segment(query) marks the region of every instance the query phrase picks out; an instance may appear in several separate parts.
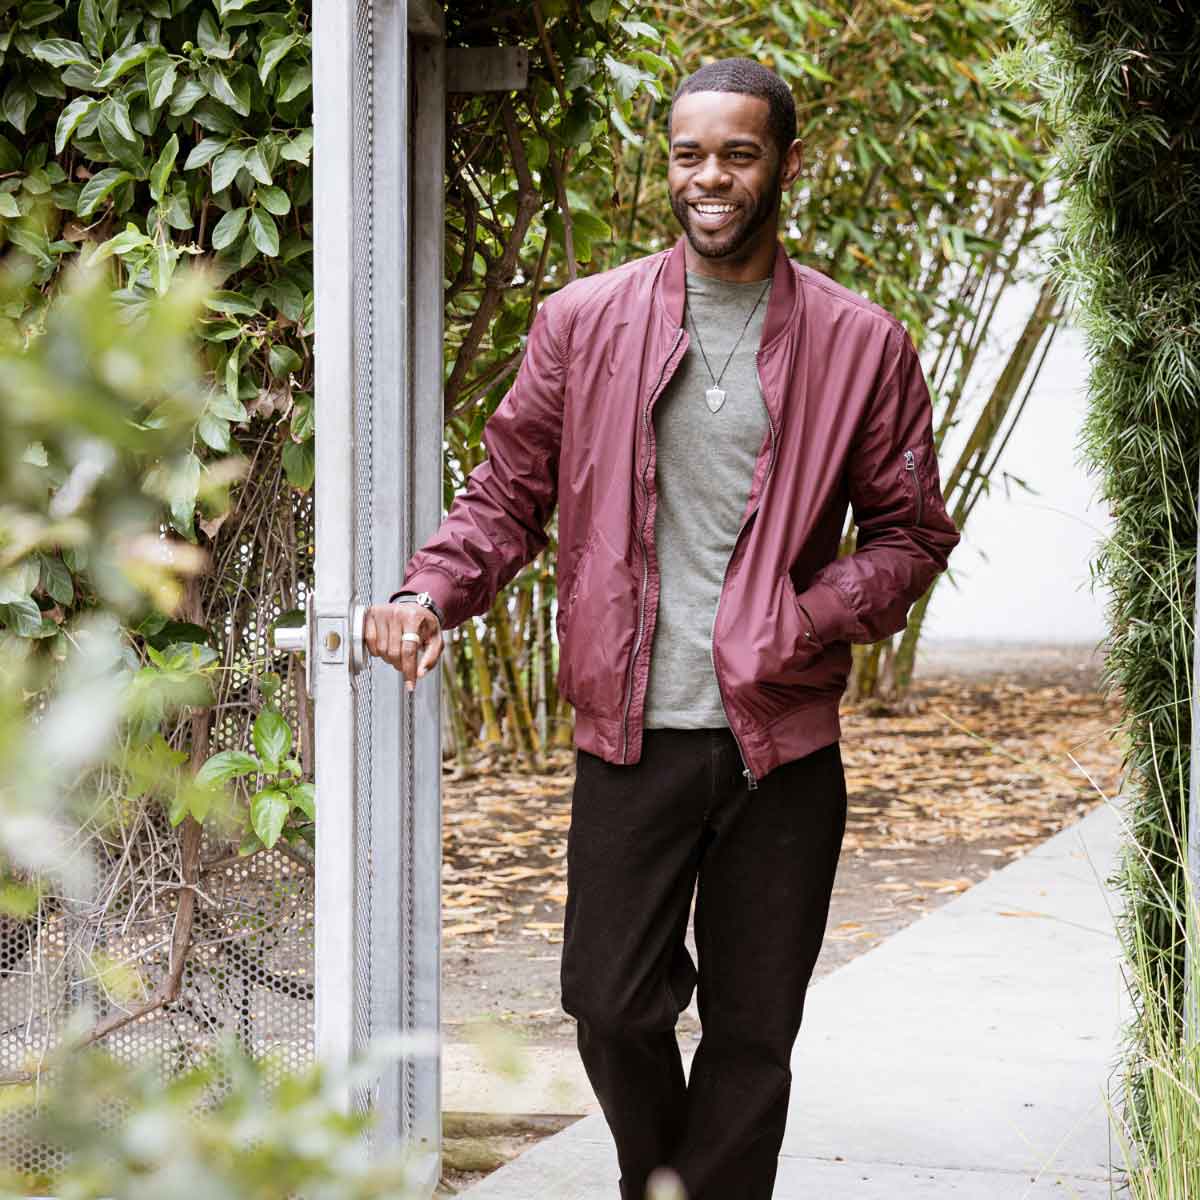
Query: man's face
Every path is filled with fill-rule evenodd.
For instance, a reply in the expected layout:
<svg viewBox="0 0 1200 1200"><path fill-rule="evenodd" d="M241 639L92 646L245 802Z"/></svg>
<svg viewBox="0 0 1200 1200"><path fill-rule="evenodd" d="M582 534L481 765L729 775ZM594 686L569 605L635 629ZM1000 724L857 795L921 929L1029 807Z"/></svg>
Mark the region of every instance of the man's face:
<svg viewBox="0 0 1200 1200"><path fill-rule="evenodd" d="M732 259L775 237L781 188L791 185L799 171L799 142L794 143L782 159L768 126L769 105L765 99L740 93L700 91L683 95L675 103L671 121L668 179L672 208L696 253L708 259Z"/></svg>

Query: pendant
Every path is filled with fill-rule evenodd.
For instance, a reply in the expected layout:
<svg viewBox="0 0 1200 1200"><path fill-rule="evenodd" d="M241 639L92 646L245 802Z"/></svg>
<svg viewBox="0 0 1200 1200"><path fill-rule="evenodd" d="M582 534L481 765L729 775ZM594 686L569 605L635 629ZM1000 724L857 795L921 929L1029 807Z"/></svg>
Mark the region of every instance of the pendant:
<svg viewBox="0 0 1200 1200"><path fill-rule="evenodd" d="M711 412L715 413L721 408L726 398L726 393L723 389L714 386L706 390L706 401Z"/></svg>

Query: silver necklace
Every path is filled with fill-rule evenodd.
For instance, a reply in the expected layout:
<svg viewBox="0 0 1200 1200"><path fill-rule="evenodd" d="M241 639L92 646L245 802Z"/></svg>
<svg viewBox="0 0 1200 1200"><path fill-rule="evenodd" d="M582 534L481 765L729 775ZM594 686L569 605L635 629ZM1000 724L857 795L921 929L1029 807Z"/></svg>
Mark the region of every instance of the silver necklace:
<svg viewBox="0 0 1200 1200"><path fill-rule="evenodd" d="M716 413L726 401L726 392L720 387L721 381L756 311L771 283L772 279L768 277L755 303L747 317L742 330L728 356L719 376L714 375L702 343L698 328L691 313L691 305L686 306L686 315L692 326L706 368L712 380L712 386L706 389L705 398L711 412Z"/></svg>

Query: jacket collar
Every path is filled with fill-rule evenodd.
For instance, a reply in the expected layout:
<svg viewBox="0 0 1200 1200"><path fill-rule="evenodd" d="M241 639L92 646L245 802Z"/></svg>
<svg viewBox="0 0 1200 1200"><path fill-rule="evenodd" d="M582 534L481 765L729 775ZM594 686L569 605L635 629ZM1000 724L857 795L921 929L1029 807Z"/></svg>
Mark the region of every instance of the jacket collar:
<svg viewBox="0 0 1200 1200"><path fill-rule="evenodd" d="M778 337L790 329L797 329L803 312L803 295L790 260L781 241L777 239L772 282L759 349L765 349ZM667 254L660 278L660 298L670 322L678 329L683 326L686 294L686 260L685 256L686 234L681 234L674 246Z"/></svg>

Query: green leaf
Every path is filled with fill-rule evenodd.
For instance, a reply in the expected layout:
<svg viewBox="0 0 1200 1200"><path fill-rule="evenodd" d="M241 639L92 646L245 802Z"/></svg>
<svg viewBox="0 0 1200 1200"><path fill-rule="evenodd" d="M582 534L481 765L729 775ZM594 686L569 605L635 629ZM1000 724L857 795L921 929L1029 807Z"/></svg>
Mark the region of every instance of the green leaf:
<svg viewBox="0 0 1200 1200"><path fill-rule="evenodd" d="M624 100L630 99L638 89L639 85L645 82L653 82L654 77L651 73L631 64L621 62L609 55L605 55L604 60L619 97Z"/></svg>
<svg viewBox="0 0 1200 1200"><path fill-rule="evenodd" d="M120 77L136 66L144 62L156 51L156 47L148 43L135 43L117 50L103 63L94 83L97 88L107 88Z"/></svg>
<svg viewBox="0 0 1200 1200"><path fill-rule="evenodd" d="M248 413L244 406L237 400L230 397L226 391L214 389L210 394L208 404L208 411L214 415L228 421L243 422L248 420Z"/></svg>
<svg viewBox="0 0 1200 1200"><path fill-rule="evenodd" d="M93 261L99 261L112 255L123 255L133 250L147 247L152 244L152 239L138 228L135 223L129 222L123 231L99 246L93 256Z"/></svg>
<svg viewBox="0 0 1200 1200"><path fill-rule="evenodd" d="M300 443L289 440L285 443L282 453L282 462L289 482L300 491L305 492L312 486L315 476L315 442L310 439Z"/></svg>
<svg viewBox="0 0 1200 1200"><path fill-rule="evenodd" d="M247 215L249 210L245 207L237 207L224 214L212 231L212 244L215 249L220 250L232 245L240 235L245 224Z"/></svg>
<svg viewBox="0 0 1200 1200"><path fill-rule="evenodd" d="M216 417L209 413L201 414L197 427L197 432L203 442L211 448L219 452L228 452L230 448L230 427L228 422Z"/></svg>
<svg viewBox="0 0 1200 1200"><path fill-rule="evenodd" d="M273 182L272 176L266 161L261 145L255 145L245 155L244 165L253 178L259 183L270 186Z"/></svg>
<svg viewBox="0 0 1200 1200"><path fill-rule="evenodd" d="M228 140L221 138L205 138L191 150L184 164L184 170L191 170L203 166L211 161L228 146Z"/></svg>
<svg viewBox="0 0 1200 1200"><path fill-rule="evenodd" d="M98 172L84 184L80 192L79 203L76 212L80 217L89 215L99 207L117 187L133 178L129 171L110 166Z"/></svg>
<svg viewBox="0 0 1200 1200"><path fill-rule="evenodd" d="M0 135L0 172L9 172L19 170L22 165L22 158L20 153L10 140Z"/></svg>
<svg viewBox="0 0 1200 1200"><path fill-rule="evenodd" d="M229 750L218 753L207 759L196 774L196 782L204 786L223 784L231 779L258 773L261 769L259 761L255 756L243 751Z"/></svg>
<svg viewBox="0 0 1200 1200"><path fill-rule="evenodd" d="M220 192L231 184L244 163L244 151L238 147L229 147L218 155L214 160L212 168L212 188L214 192Z"/></svg>
<svg viewBox="0 0 1200 1200"><path fill-rule="evenodd" d="M282 344L274 344L270 349L268 356L268 362L269 370L273 378L284 379L291 373L299 371L303 361L298 353L290 347Z"/></svg>
<svg viewBox="0 0 1200 1200"><path fill-rule="evenodd" d="M292 804L311 820L315 820L315 788L311 782L303 782L293 786L290 790Z"/></svg>
<svg viewBox="0 0 1200 1200"><path fill-rule="evenodd" d="M21 133L25 133L28 119L36 105L36 95L21 78L16 76L11 79L0 100L0 107L6 120Z"/></svg>
<svg viewBox="0 0 1200 1200"><path fill-rule="evenodd" d="M99 0L81 0L79 8L78 25L81 38L91 54L98 57L102 54L109 27L108 23L105 19Z"/></svg>
<svg viewBox="0 0 1200 1200"><path fill-rule="evenodd" d="M290 751L292 744L292 731L281 713L273 709L264 709L256 718L253 729L253 740L255 748L267 771L272 772L278 771L280 764Z"/></svg>
<svg viewBox="0 0 1200 1200"><path fill-rule="evenodd" d="M306 441L312 437L314 429L314 408L313 397L310 393L299 392L294 395L290 422L292 437L300 442Z"/></svg>
<svg viewBox="0 0 1200 1200"><path fill-rule="evenodd" d="M177 788L171 796L168 812L168 818L172 827L177 827L188 814L190 806L190 797L183 788Z"/></svg>
<svg viewBox="0 0 1200 1200"><path fill-rule="evenodd" d="M194 516L201 475L201 464L195 453L188 453L181 464L171 472L168 499L171 524L182 535L191 541L195 541Z"/></svg>
<svg viewBox="0 0 1200 1200"><path fill-rule="evenodd" d="M272 847L278 839L291 809L291 804L287 792L280 788L268 787L259 792L252 798L250 808L251 824L258 837L267 848Z"/></svg>
<svg viewBox="0 0 1200 1200"><path fill-rule="evenodd" d="M284 160L307 163L312 149L313 141L313 132L311 128L302 131L289 142L283 145L280 150L280 155Z"/></svg>
<svg viewBox="0 0 1200 1200"><path fill-rule="evenodd" d="M200 787L185 787L180 789L181 793L188 803L188 808L193 819L202 825L211 811L214 792Z"/></svg>
<svg viewBox="0 0 1200 1200"><path fill-rule="evenodd" d="M31 48L34 57L53 66L61 68L73 64L90 65L90 58L84 46L78 42L62 38L54 38L37 43Z"/></svg>
<svg viewBox="0 0 1200 1200"><path fill-rule="evenodd" d="M232 81L221 68L214 65L208 65L202 69L201 80L210 95L242 116L248 116L250 112L250 88L248 82L239 76Z"/></svg>
<svg viewBox="0 0 1200 1200"><path fill-rule="evenodd" d="M179 148L179 142L177 134L173 134L164 146L160 155L150 173L150 190L151 196L157 203L162 197L167 179L173 169Z"/></svg>
<svg viewBox="0 0 1200 1200"><path fill-rule="evenodd" d="M157 109L170 98L176 85L178 65L177 61L164 53L157 53L146 60L145 69L147 92L147 101L151 109Z"/></svg>
<svg viewBox="0 0 1200 1200"><path fill-rule="evenodd" d="M298 35L294 33L280 35L269 35L262 38L260 42L261 55L258 65L258 72L261 83L266 86L268 78L278 64L299 41Z"/></svg>
<svg viewBox="0 0 1200 1200"><path fill-rule="evenodd" d="M627 122L619 107L614 105L610 111L613 122L621 136L631 145L638 147L643 146L644 138L633 130Z"/></svg>
<svg viewBox="0 0 1200 1200"><path fill-rule="evenodd" d="M52 20L63 12L64 6L51 0L33 0L22 5L20 11L20 24L22 28L28 29Z"/></svg>
<svg viewBox="0 0 1200 1200"><path fill-rule="evenodd" d="M311 64L305 61L288 70L280 69L280 89L277 95L277 102L284 105L294 99L310 88L312 83Z"/></svg>
<svg viewBox="0 0 1200 1200"><path fill-rule="evenodd" d="M21 637L37 637L41 635L43 623L41 613L36 601L29 597L24 597L5 603L0 603L0 623Z"/></svg>
<svg viewBox="0 0 1200 1200"><path fill-rule="evenodd" d="M254 244L260 252L269 257L277 257L279 250L279 236L277 227L272 217L262 209L256 209L250 214L249 223L249 232Z"/></svg>
<svg viewBox="0 0 1200 1200"><path fill-rule="evenodd" d="M73 99L63 110L58 119L55 135L55 154L61 154L70 139L85 117L94 110L98 103L96 99L86 96L80 96Z"/></svg>
<svg viewBox="0 0 1200 1200"><path fill-rule="evenodd" d="M239 390L240 355L245 343L243 339L230 351L225 363L225 386L227 395L233 398L237 398Z"/></svg>
<svg viewBox="0 0 1200 1200"><path fill-rule="evenodd" d="M61 558L44 554L39 555L41 564L40 585L57 604L70 605L74 600L74 586L70 572Z"/></svg>
<svg viewBox="0 0 1200 1200"><path fill-rule="evenodd" d="M128 106L123 96L111 96L103 101L101 109L101 128L103 137L103 122L107 119L113 128L122 139L129 142L136 141L137 135L132 126Z"/></svg>
<svg viewBox="0 0 1200 1200"><path fill-rule="evenodd" d="M290 210L291 204L289 196L281 188L273 186L267 186L257 189L257 198L260 204L271 213L278 216L286 215Z"/></svg>
<svg viewBox="0 0 1200 1200"><path fill-rule="evenodd" d="M207 97L199 103L192 112L192 118L203 128L212 133L230 135L238 130L237 114L225 105Z"/></svg>
<svg viewBox="0 0 1200 1200"><path fill-rule="evenodd" d="M21 213L15 197L10 193L0 193L0 216L12 219L16 219L20 217Z"/></svg>
<svg viewBox="0 0 1200 1200"><path fill-rule="evenodd" d="M206 9L200 16L197 27L197 42L207 55L224 59L230 58L232 52L230 46L228 34L221 30L213 13Z"/></svg>
<svg viewBox="0 0 1200 1200"><path fill-rule="evenodd" d="M204 297L204 304L209 308L219 312L235 315L257 315L260 311L250 300L240 293L231 291L218 291Z"/></svg>
<svg viewBox="0 0 1200 1200"><path fill-rule="evenodd" d="M207 94L203 86L196 79L186 78L178 81L172 94L168 110L171 115L176 117L188 114Z"/></svg>

